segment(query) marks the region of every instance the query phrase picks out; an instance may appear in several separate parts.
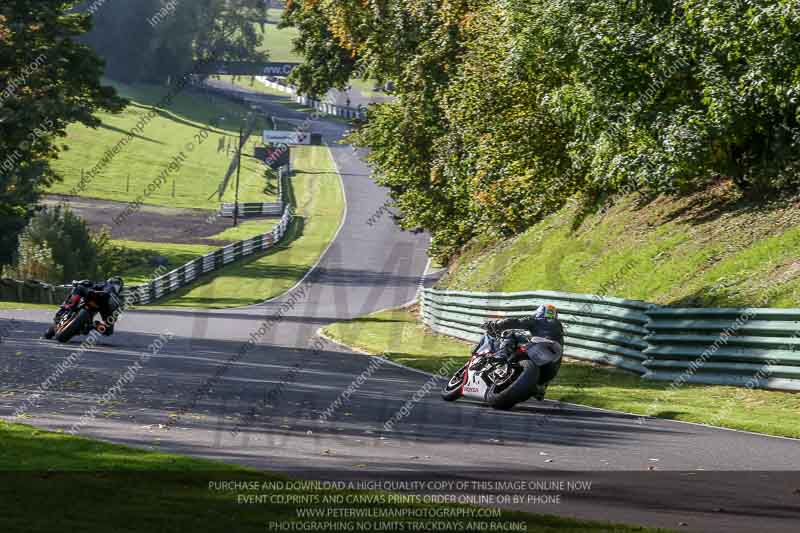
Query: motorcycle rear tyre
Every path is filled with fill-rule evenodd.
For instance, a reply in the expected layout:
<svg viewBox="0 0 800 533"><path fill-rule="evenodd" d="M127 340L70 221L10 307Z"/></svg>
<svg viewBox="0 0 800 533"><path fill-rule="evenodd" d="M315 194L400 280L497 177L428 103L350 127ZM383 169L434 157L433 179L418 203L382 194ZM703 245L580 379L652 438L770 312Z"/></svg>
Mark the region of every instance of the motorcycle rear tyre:
<svg viewBox="0 0 800 533"><path fill-rule="evenodd" d="M539 369L533 362L527 359L523 359L517 363L522 369L521 374L510 385L496 392L496 385L492 385L487 392L485 399L488 404L495 409L506 410L511 408L518 403L522 402L530 398L535 391L539 376Z"/></svg>

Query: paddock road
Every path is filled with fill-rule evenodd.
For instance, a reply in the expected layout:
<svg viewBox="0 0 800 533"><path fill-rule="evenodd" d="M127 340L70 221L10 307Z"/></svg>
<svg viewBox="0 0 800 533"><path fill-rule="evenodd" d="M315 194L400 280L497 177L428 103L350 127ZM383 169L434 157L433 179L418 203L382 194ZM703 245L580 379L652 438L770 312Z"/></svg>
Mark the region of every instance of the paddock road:
<svg viewBox="0 0 800 533"><path fill-rule="evenodd" d="M471 402L443 403L430 376L351 352L316 335L323 325L410 301L425 278L427 236L398 231L389 215L371 219L386 202L386 192L374 184L360 156L350 147L333 143L345 127L333 122L320 123L341 173L347 201L347 213L338 235L317 266L297 287L275 300L247 308L218 311L131 311L123 316L116 335L81 353L77 364L60 374L55 366L79 348L79 340L65 346L39 339L52 313L41 311L0 311L0 324L16 319L0 347L0 415L9 418L24 405L24 422L52 430L78 427L80 434L131 445L218 459L313 479L414 482L437 481L487 482L459 491L442 486L441 494L472 494L479 503L490 493L538 495L534 490L497 488L496 481L570 482L573 489L549 491L561 495L557 504L544 499L500 500L504 506L535 512L697 531L795 531L800 519L800 442L664 420L649 419L549 401L531 401L505 413ZM84 416L136 360L143 366L96 418ZM142 358L156 338L167 331L173 336L154 356ZM304 118L265 95L262 105L286 116ZM51 385L37 401L31 397L48 377ZM398 420L389 431L383 425L392 417Z"/></svg>

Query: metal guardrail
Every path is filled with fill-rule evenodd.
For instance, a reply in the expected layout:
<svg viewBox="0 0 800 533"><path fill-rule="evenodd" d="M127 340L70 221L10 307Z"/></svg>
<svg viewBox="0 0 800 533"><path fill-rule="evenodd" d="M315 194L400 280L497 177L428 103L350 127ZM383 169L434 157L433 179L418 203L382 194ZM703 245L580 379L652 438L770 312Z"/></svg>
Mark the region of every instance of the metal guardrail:
<svg viewBox="0 0 800 533"><path fill-rule="evenodd" d="M278 216L282 214L283 207L281 203L240 203L238 206L238 216L243 218L257 216ZM233 218L235 205L228 203L223 203L220 208L219 216L229 218Z"/></svg>
<svg viewBox="0 0 800 533"><path fill-rule="evenodd" d="M285 165L278 168L277 193L278 202L250 203L239 203L238 208L238 217L267 216L281 216L285 206L283 186L284 178L290 175L291 169L290 165ZM234 210L236 206L234 203L221 203L218 215L222 217L232 218L234 214Z"/></svg>
<svg viewBox="0 0 800 533"><path fill-rule="evenodd" d="M644 302L579 294L545 291L514 293L481 293L424 289L422 300L422 320L435 331L470 341L477 341L483 331L480 326L485 320L526 315L544 303L555 303L559 309L559 316L565 327L565 356L611 365L640 373L646 372L643 362L646 357L642 352L647 346L644 337L648 334L644 326L648 319L645 311L650 305Z"/></svg>
<svg viewBox="0 0 800 533"><path fill-rule="evenodd" d="M727 385L790 390L800 390L800 309L730 308L677 308L657 307L648 312L649 317L645 367L647 371L643 379Z"/></svg>
<svg viewBox="0 0 800 533"><path fill-rule="evenodd" d="M235 261L270 248L282 239L292 218L292 208L286 205L280 221L270 232L230 244L222 248L193 260L184 265L153 279L148 283L144 285L127 288L123 291L123 297L132 305L144 305L159 299L168 294L195 281L202 275L221 268Z"/></svg>
<svg viewBox="0 0 800 533"><path fill-rule="evenodd" d="M565 356L610 365L639 373L644 379L694 383L717 384L785 390L800 390L800 309L739 309L671 308L643 302L603 296L544 291L516 293L486 293L424 289L420 297L423 322L436 332L469 341L476 341L482 333L480 326L485 319L526 315L543 303L555 303L565 327Z"/></svg>
<svg viewBox="0 0 800 533"><path fill-rule="evenodd" d="M2 278L0 281L0 301L11 301L31 303L55 304L59 304L67 297L68 289L62 286L52 285L35 280L30 280L22 281L9 278Z"/></svg>
<svg viewBox="0 0 800 533"><path fill-rule="evenodd" d="M356 108L329 103L303 95L298 94L296 87L266 76L257 76L256 78L260 83L293 96L296 103L312 108L323 113L351 120L355 119L366 120L367 113L366 109L362 107Z"/></svg>

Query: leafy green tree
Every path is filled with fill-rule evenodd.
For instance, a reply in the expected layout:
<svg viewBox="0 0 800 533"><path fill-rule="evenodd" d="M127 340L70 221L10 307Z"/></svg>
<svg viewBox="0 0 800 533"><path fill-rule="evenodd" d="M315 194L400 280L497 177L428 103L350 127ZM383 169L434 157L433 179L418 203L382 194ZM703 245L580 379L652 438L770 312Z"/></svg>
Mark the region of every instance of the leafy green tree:
<svg viewBox="0 0 800 533"><path fill-rule="evenodd" d="M188 1L162 0L138 0L134 2L108 2L94 12L94 30L87 37L87 41L106 61L106 75L125 82L143 82L164 83L169 79L191 71L194 61L266 61L266 56L258 51L263 39L254 22L264 18L266 7L261 0L196 0ZM82 9L88 13L89 4L83 4Z"/></svg>
<svg viewBox="0 0 800 533"><path fill-rule="evenodd" d="M331 88L342 89L347 85L356 67L356 61L351 51L337 41L320 6L312 3L290 2L287 6L280 28L296 27L300 35L294 44L295 51L304 57L304 62L292 71L289 81L297 86L302 93L314 96L323 95Z"/></svg>
<svg viewBox="0 0 800 533"><path fill-rule="evenodd" d="M75 41L90 28L89 16L68 12L75 2L51 0L14 0L0 4L0 228L0 262L7 262L16 248L17 236L31 215L41 191L58 179L48 164L60 149L57 139L66 135L67 124L78 122L96 128L100 121L93 116L97 110L120 111L126 102L117 97L114 90L101 84L103 64L88 47Z"/></svg>
<svg viewBox="0 0 800 533"><path fill-rule="evenodd" d="M578 194L590 203L612 200L615 195L637 191L645 195L680 194L728 177L750 196L796 191L800 181L800 12L798 0L570 0L289 0L284 22L301 30L297 47L307 61L292 77L304 91L317 94L342 85L351 74L395 82L397 100L370 108L369 119L353 138L368 149L379 182L389 187L405 226L425 228L433 234L433 253L446 259L477 234L504 236L519 233Z"/></svg>

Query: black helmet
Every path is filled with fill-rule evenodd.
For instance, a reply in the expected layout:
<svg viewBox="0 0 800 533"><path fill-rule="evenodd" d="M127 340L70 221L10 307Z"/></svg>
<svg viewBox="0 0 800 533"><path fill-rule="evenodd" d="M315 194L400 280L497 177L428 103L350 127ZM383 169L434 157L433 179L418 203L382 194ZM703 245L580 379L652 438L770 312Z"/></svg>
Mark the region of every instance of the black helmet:
<svg viewBox="0 0 800 533"><path fill-rule="evenodd" d="M115 276L108 279L106 284L115 294L119 296L123 290L124 284L123 280L119 277Z"/></svg>

